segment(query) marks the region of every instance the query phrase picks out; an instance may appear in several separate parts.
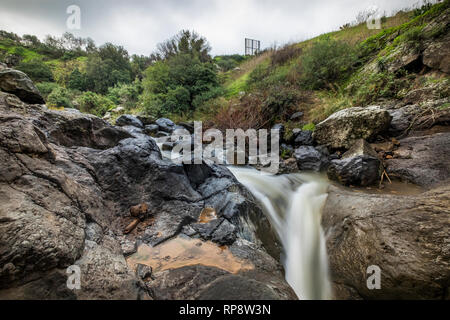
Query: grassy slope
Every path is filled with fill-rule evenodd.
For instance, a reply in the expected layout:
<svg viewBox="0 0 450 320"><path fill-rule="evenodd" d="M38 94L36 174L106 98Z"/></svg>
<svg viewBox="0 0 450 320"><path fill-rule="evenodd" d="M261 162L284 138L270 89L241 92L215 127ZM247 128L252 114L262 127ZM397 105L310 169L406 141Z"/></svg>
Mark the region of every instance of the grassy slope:
<svg viewBox="0 0 450 320"><path fill-rule="evenodd" d="M335 89L314 91L309 92L310 98L308 102L301 103L296 107L300 111L305 112L307 122L317 123L338 110L356 105L358 101L347 91L343 89L349 86L368 85L362 84L363 78L369 75L360 72L370 63L376 60L385 58L398 46L406 41L405 36L411 29L422 27L433 18L441 13L448 5L448 0L443 3L434 6L430 11L412 19L412 12L399 12L394 17L389 17L382 22L382 31L368 29L365 23L342 30L329 33L294 45L304 51L308 49L312 43L322 37L328 37L367 49L367 62L348 79L343 82L335 84ZM272 52L268 52L261 56L255 57L241 66L241 70L230 75L230 79L225 85L228 90L227 99L232 100L242 91L251 91L246 82L250 73L259 65L269 62ZM278 74L281 79L300 65L301 55L271 71L271 76ZM448 81L448 77L444 79L435 79L431 78L421 79L412 79L411 83L426 83L437 81ZM288 122L284 124L289 128L298 127L298 124ZM375 88L367 87L362 90L371 90Z"/></svg>

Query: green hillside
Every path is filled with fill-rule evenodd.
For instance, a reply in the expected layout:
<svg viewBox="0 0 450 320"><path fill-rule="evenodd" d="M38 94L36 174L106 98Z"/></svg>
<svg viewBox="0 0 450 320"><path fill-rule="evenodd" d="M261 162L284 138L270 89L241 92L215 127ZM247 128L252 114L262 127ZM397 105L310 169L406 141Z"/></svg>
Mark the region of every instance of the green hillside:
<svg viewBox="0 0 450 320"><path fill-rule="evenodd" d="M272 126L275 122L282 122L289 128L297 127L314 128L314 124L341 109L357 105L364 106L390 100L401 100L412 90L431 88L433 95L448 96L448 75L426 66L415 57L416 53L421 56L426 45L448 36L448 24L449 0L433 5L429 5L410 11L401 11L394 16L382 18L382 30L371 30L364 24L342 26L340 31L331 32L300 43L290 44L276 50L267 50L254 57L236 55L211 57L207 40L193 32L183 31L167 41L149 56L130 56L124 48L109 43L99 47L90 39L77 38L67 33L60 38L48 37L42 41L31 35L20 36L0 30L0 61L25 72L36 82L50 108L74 108L112 119L123 113L136 113L170 117L175 120L203 120L209 125L224 129L230 127L255 128ZM299 110L305 114L300 123L290 121L290 116ZM410 57L412 63L394 66L403 57Z"/></svg>

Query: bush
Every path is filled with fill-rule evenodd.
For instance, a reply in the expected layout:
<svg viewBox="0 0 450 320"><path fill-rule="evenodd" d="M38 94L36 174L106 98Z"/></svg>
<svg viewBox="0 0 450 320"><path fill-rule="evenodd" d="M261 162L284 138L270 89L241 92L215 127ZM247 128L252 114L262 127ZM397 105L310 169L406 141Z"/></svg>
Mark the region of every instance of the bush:
<svg viewBox="0 0 450 320"><path fill-rule="evenodd" d="M37 59L33 59L33 60L26 62L23 61L15 68L27 74L33 81L38 82L50 82L54 80L52 73L49 67L41 60Z"/></svg>
<svg viewBox="0 0 450 320"><path fill-rule="evenodd" d="M39 82L41 83L36 83L36 86L46 101L49 95L55 88L59 87L60 86L56 83L52 82Z"/></svg>
<svg viewBox="0 0 450 320"><path fill-rule="evenodd" d="M301 63L303 72L301 81L303 86L309 89L318 89L330 87L333 82L343 79L349 75L357 61L357 58L353 48L346 43L334 40L330 38L324 38L314 43L312 46L302 57Z"/></svg>
<svg viewBox="0 0 450 320"><path fill-rule="evenodd" d="M71 98L68 90L62 87L59 87L59 86L54 88L47 98L47 104L52 107L61 108L59 107L69 108L73 108L73 104L71 102Z"/></svg>
<svg viewBox="0 0 450 320"><path fill-rule="evenodd" d="M82 95L77 98L77 102L79 105L79 109L83 112L90 113L99 116L104 116L104 114L115 107L114 103L109 99L99 94L92 92L88 91L83 93Z"/></svg>
<svg viewBox="0 0 450 320"><path fill-rule="evenodd" d="M119 84L113 87L108 89L107 98L111 100L114 104L123 106L128 109L132 108L138 103L139 97L142 92L142 86L140 81L137 80L131 84Z"/></svg>
<svg viewBox="0 0 450 320"><path fill-rule="evenodd" d="M282 48L274 52L272 56L271 61L273 66L280 65L282 65L297 57L301 54L302 50L296 46L294 45L287 45Z"/></svg>

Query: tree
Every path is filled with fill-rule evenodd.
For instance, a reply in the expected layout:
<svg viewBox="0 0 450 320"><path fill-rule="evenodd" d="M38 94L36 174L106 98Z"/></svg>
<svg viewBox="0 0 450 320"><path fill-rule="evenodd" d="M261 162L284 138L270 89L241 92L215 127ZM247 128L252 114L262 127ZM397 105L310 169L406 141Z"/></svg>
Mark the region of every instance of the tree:
<svg viewBox="0 0 450 320"><path fill-rule="evenodd" d="M42 60L38 59L34 59L27 62L22 61L16 68L21 71L27 74L33 81L40 82L50 82L54 80L53 75L50 69Z"/></svg>
<svg viewBox="0 0 450 320"><path fill-rule="evenodd" d="M175 56L179 54L189 54L198 58L202 62L207 62L211 61L211 57L208 53L212 50L206 39L194 31L182 30L176 35L170 39L158 44L157 51L153 54L153 58L157 60L166 60Z"/></svg>

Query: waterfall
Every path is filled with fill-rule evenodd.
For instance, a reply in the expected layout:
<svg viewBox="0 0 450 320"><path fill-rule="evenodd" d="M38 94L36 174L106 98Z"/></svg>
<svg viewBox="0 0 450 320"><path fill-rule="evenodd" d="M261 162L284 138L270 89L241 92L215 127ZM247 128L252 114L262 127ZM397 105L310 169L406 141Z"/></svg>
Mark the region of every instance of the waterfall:
<svg viewBox="0 0 450 320"><path fill-rule="evenodd" d="M231 171L241 183L247 187L261 204L264 211L271 221L282 243L284 250L284 256L282 260L286 274L286 279L301 300L331 299L331 292L328 274L328 267L324 236L320 224L321 212L327 196L327 180L319 174L300 173L277 176L266 174L250 168L230 167Z"/></svg>

